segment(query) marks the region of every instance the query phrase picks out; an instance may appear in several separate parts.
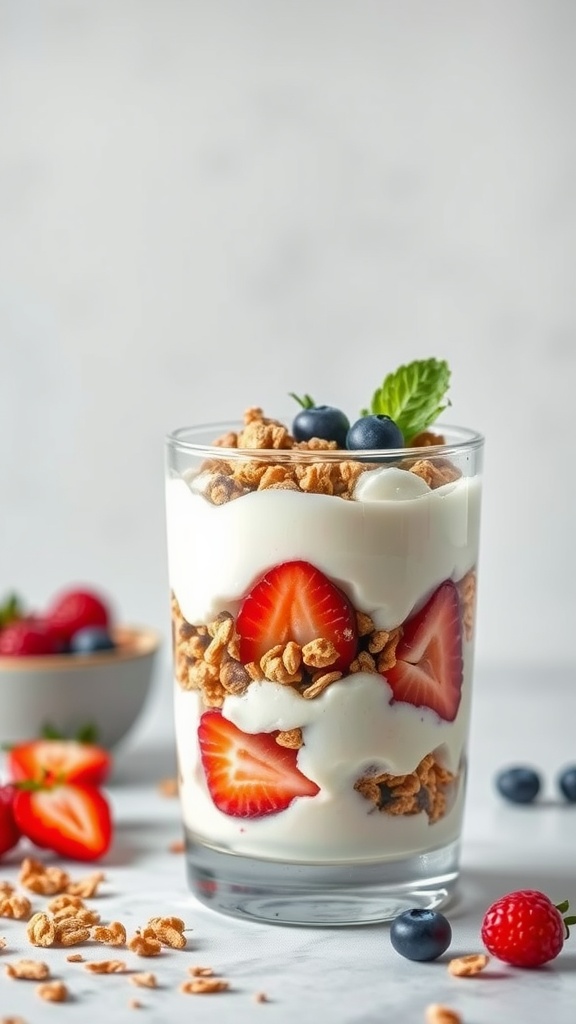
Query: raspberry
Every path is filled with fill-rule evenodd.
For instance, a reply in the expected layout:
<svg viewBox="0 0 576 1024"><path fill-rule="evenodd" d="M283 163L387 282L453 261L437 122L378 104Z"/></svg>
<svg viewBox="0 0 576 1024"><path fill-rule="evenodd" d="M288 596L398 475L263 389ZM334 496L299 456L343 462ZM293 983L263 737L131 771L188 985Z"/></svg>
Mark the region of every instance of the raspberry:
<svg viewBox="0 0 576 1024"><path fill-rule="evenodd" d="M481 937L488 951L499 959L514 966L530 968L539 966L552 960L560 953L568 932L567 925L576 923L576 918L564 918L563 914L568 908L567 902L555 906L543 892L535 890L518 890L503 896L490 906L484 916L481 928Z"/></svg>
<svg viewBox="0 0 576 1024"><path fill-rule="evenodd" d="M51 635L57 642L68 644L71 638L77 631L86 627L102 627L107 628L110 624L110 612L108 606L101 596L92 591L79 589L64 592L54 599L45 616L46 624Z"/></svg>

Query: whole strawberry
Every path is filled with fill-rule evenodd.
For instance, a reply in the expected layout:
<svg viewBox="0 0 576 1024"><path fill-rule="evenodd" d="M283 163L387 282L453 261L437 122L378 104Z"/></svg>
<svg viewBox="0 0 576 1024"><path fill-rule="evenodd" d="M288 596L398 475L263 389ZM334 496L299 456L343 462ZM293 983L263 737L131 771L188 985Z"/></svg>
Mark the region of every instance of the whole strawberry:
<svg viewBox="0 0 576 1024"><path fill-rule="evenodd" d="M0 656L18 657L35 656L41 656L54 653L55 649L54 641L42 622L27 618L11 622L0 631Z"/></svg>
<svg viewBox="0 0 576 1024"><path fill-rule="evenodd" d="M87 627L102 627L106 628L110 625L111 615L107 602L102 596L91 590L85 589L71 589L57 595L53 600L44 616L48 631L55 641L64 644L68 644L75 633Z"/></svg>
<svg viewBox="0 0 576 1024"><path fill-rule="evenodd" d="M568 933L568 925L576 923L576 918L564 918L563 914L568 910L568 901L555 905L542 891L526 889L515 891L501 897L489 907L484 916L481 928L481 937L488 951L497 958L514 966L532 968L540 966L554 959L560 952Z"/></svg>

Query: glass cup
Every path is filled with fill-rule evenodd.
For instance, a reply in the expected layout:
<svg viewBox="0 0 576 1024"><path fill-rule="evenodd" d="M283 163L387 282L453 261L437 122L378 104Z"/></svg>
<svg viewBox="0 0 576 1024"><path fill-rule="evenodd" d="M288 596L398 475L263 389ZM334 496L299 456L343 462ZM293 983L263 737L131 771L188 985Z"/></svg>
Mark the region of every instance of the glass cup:
<svg viewBox="0 0 576 1024"><path fill-rule="evenodd" d="M339 925L386 921L409 907L442 907L452 899L458 881L472 683L475 606L480 521L482 436L464 428L437 426L406 449L346 452L316 441L296 445L286 427L250 409L243 422L178 429L167 438L167 535L174 646L176 743L189 884L196 897L214 909L240 917L290 924Z"/></svg>

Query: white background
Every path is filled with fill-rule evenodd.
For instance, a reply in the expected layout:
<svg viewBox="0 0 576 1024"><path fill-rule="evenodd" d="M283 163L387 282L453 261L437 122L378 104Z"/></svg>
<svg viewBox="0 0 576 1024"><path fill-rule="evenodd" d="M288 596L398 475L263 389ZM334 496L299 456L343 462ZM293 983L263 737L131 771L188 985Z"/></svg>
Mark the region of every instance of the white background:
<svg viewBox="0 0 576 1024"><path fill-rule="evenodd" d="M310 392L318 402L341 405L353 418L389 370L410 359L432 355L449 359L453 375L451 420L480 429L487 438L477 657L482 664L532 664L573 664L576 578L573 392L576 385L576 136L574 132L576 5L568 0L52 0L0 0L0 596L15 588L37 607L69 582L90 582L111 594L120 617L169 629L163 496L163 436L177 425L235 417L253 403L274 415L290 408L289 391Z"/></svg>

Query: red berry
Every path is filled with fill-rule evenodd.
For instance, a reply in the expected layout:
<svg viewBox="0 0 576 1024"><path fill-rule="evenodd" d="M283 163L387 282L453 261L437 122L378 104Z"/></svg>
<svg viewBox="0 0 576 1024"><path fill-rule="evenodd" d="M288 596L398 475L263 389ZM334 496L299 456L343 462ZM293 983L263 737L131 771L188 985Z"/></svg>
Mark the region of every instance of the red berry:
<svg viewBox="0 0 576 1024"><path fill-rule="evenodd" d="M31 619L23 619L12 622L0 631L0 656L40 656L54 653L55 647L52 637L42 622Z"/></svg>
<svg viewBox="0 0 576 1024"><path fill-rule="evenodd" d="M95 626L107 628L110 624L110 610L105 600L93 591L76 589L64 592L57 596L49 607L45 617L49 631L57 642L67 644L75 633L82 628Z"/></svg>
<svg viewBox="0 0 576 1024"><path fill-rule="evenodd" d="M13 810L14 799L17 791L14 786L9 784L0 786L0 856L4 853L13 848L18 842L21 836L21 832L16 823Z"/></svg>
<svg viewBox="0 0 576 1024"><path fill-rule="evenodd" d="M485 913L481 928L481 937L488 951L497 958L514 966L530 968L542 965L554 959L561 952L567 932L567 924L573 921L564 919L561 912L568 908L566 903L556 907L545 894L536 890L519 890L503 896L491 905Z"/></svg>

